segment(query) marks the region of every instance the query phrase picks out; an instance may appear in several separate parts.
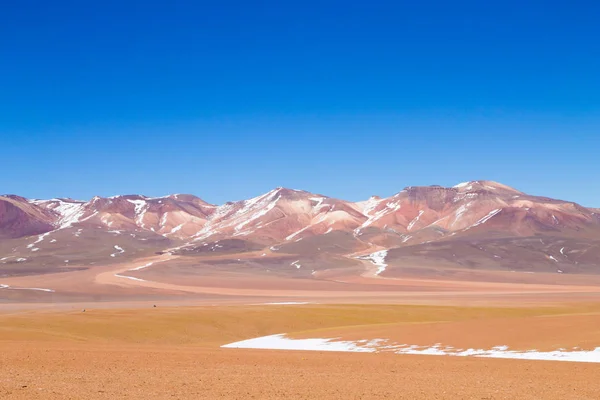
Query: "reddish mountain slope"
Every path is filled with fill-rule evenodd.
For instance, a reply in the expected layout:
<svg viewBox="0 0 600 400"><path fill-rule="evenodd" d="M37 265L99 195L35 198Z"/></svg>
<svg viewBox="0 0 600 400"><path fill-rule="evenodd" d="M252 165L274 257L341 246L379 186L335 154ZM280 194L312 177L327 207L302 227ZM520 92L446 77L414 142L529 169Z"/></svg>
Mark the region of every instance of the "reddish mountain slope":
<svg viewBox="0 0 600 400"><path fill-rule="evenodd" d="M25 199L21 197L12 195L0 196L0 238L14 238L41 233L46 232L53 229L54 216L51 214L31 204Z"/></svg>
<svg viewBox="0 0 600 400"><path fill-rule="evenodd" d="M14 237L73 226L114 231L146 231L169 238L197 242L234 238L268 244L292 242L337 231L351 232L358 241L389 247L438 240L455 236L497 234L529 236L541 233L580 235L596 231L600 225L600 216L596 209L589 209L574 203L529 195L499 183L487 181L474 181L447 188L438 186L420 187L409 187L388 198L373 197L367 201L354 203L298 190L278 188L255 198L213 206L194 196L180 194L156 198L134 195L115 196L108 198L95 197L87 202L65 199L39 200L28 201L17 196L3 197L3 231L6 236Z"/></svg>
<svg viewBox="0 0 600 400"><path fill-rule="evenodd" d="M275 253L309 256L321 260L331 257L354 257L385 250L377 259L387 259L391 269L380 269L383 274L393 273L393 265L420 264L424 259L476 268L489 264L500 269L518 265L524 260L564 271L571 268L594 269L600 230L600 212L571 202L529 195L499 183L488 181L473 181L446 188L438 186L409 187L388 198L373 197L365 201L355 203L298 190L278 188L255 198L213 206L194 196L180 194L154 198L138 195L126 195L107 198L96 197L86 202L69 199L29 200L16 196L0 196L0 257L3 261L25 259L32 262L42 259L64 264L65 259L85 259L85 254L95 254L93 263L109 255L109 263L125 257L135 257L137 247L145 252L177 251L183 254L234 254L253 252L266 257ZM555 243L552 248L533 245L541 239L545 243ZM565 244L564 254L554 251L561 243ZM28 236L48 233L52 236L40 238Z"/></svg>
<svg viewBox="0 0 600 400"><path fill-rule="evenodd" d="M69 199L56 199L31 202L43 209L52 211L55 215L54 224L56 228L63 229L75 225L102 229L131 231L140 230L146 230L162 235L176 238L181 237L190 237L203 227L209 217L217 208L192 195L178 194L159 198L150 198L139 195L127 195L108 198L94 197L90 202L82 202Z"/></svg>
<svg viewBox="0 0 600 400"><path fill-rule="evenodd" d="M403 242L410 244L458 235L479 235L492 232L520 236L530 236L539 233L572 233L600 229L598 216L592 211L574 203L540 197L530 196L501 184L487 181L478 181L458 185L452 188L445 188L437 186L425 187L410 187L387 199L375 199L362 209L369 219L354 232L359 236L375 228L396 232L403 237Z"/></svg>
<svg viewBox="0 0 600 400"><path fill-rule="evenodd" d="M278 188L265 194L252 199L230 203L218 207L210 217L204 228L194 235L194 241L200 241L213 240L226 237L238 237L258 242L271 243L297 241L309 236L325 234L335 230L353 230L367 218L351 203L303 191L282 188Z"/></svg>

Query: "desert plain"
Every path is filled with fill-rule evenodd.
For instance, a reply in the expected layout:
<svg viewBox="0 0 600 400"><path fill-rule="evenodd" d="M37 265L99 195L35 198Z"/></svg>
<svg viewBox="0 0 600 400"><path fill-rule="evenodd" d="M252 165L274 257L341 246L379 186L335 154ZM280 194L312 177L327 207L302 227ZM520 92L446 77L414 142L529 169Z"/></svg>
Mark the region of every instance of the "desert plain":
<svg viewBox="0 0 600 400"><path fill-rule="evenodd" d="M227 344L282 333L293 339L328 338L336 341L387 340L392 343L429 347L439 344L460 349L506 346L515 351L571 349L592 350L600 346L600 284L595 276L550 276L522 274L524 282L494 270L487 273L462 271L460 279L404 277L388 279L369 273L374 266L365 262L365 272L356 275L352 270L331 280L249 275L234 271L227 274L185 274L187 263L198 263L161 254L132 261L58 273L5 278L0 318L0 397L4 399L374 399L596 399L600 397L600 363L588 362L506 359L438 355L398 354L382 347L370 352L349 352L224 348ZM54 292L18 289L52 287ZM169 279L161 278L160 268L167 268ZM157 263L151 267L132 271L137 266Z"/></svg>

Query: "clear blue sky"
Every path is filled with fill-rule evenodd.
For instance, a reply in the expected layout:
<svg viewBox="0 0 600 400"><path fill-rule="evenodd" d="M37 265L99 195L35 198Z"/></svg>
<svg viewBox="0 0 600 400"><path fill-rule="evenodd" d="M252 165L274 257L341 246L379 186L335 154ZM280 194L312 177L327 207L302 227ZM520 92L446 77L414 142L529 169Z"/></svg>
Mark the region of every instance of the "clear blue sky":
<svg viewBox="0 0 600 400"><path fill-rule="evenodd" d="M531 193L577 201L588 206L600 206L600 2L594 1L301 1L22 1L4 2L0 15L0 191L36 198L69 197L86 199L95 195L192 193L214 203L251 197L280 186L302 189L351 200L359 200L374 194L388 196L409 185L450 185L473 179L494 179Z"/></svg>

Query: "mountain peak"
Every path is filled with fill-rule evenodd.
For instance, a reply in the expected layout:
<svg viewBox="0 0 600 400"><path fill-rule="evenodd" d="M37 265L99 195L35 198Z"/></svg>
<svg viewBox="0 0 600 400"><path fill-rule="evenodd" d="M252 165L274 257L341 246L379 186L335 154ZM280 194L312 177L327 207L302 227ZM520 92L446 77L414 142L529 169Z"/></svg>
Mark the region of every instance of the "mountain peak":
<svg viewBox="0 0 600 400"><path fill-rule="evenodd" d="M458 184L452 187L459 191L464 192L482 190L495 191L493 190L511 191L509 192L523 193L511 187L498 182L487 180L473 180L475 181L464 182Z"/></svg>
<svg viewBox="0 0 600 400"><path fill-rule="evenodd" d="M282 187L278 187L265 194L268 195L273 195L273 196L277 195L281 196L285 198L290 197L301 195L310 195L310 193L302 190L293 189L289 188Z"/></svg>

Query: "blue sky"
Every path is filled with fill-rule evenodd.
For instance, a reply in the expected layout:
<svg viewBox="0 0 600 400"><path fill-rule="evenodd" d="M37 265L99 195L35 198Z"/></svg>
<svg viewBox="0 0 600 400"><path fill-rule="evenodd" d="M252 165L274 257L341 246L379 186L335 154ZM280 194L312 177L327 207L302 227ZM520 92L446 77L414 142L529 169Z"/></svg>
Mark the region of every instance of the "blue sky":
<svg viewBox="0 0 600 400"><path fill-rule="evenodd" d="M96 2L62 1L21 1L3 5L0 15L0 145L0 191L36 198L67 197L86 199L95 195L192 193L214 203L251 197L280 186L302 189L351 200L361 200L373 194L388 196L410 185L451 185L474 178L496 180L531 193L576 201L589 206L600 206L600 23L600 3L591 1L411 2L152 1L110 1Z"/></svg>

